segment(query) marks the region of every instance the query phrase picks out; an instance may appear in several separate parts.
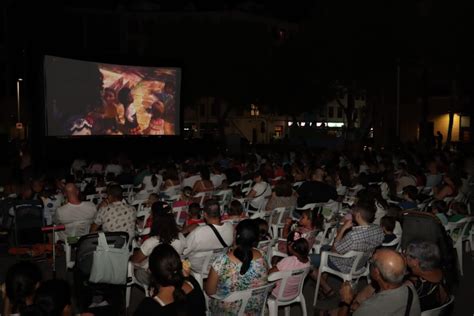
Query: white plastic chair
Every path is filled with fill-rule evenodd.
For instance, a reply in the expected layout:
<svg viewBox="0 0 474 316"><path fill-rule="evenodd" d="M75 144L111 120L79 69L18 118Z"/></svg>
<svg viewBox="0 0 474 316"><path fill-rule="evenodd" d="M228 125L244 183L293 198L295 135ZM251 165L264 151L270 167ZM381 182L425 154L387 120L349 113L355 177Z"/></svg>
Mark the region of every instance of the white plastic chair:
<svg viewBox="0 0 474 316"><path fill-rule="evenodd" d="M191 270L191 273L202 288L203 288L203 282L208 276L212 263L217 256L226 252L227 252L228 248L221 248L212 250L193 253L191 257L194 259L201 258L203 263L200 271ZM190 269L193 269L192 265Z"/></svg>
<svg viewBox="0 0 474 316"><path fill-rule="evenodd" d="M218 202L221 207L221 210L224 210L228 208L232 200L232 198L233 194L231 189L227 189L225 190L221 190L214 192L213 196L217 197Z"/></svg>
<svg viewBox="0 0 474 316"><path fill-rule="evenodd" d="M302 292L303 290L304 281L309 272L311 267L306 267L308 268L286 271L281 271L273 273L269 275L268 280L271 282L280 280L280 286L277 295L269 297L267 303L269 311L269 316L278 316L278 308L281 306L285 306L285 316L290 316L290 305L294 303L301 303L302 315L305 316L307 315L306 303L305 298ZM288 281L291 278L299 278L298 289L295 295L287 296L285 295L285 291L287 287Z"/></svg>
<svg viewBox="0 0 474 316"><path fill-rule="evenodd" d="M243 184L243 181L236 181L230 184L229 185L230 188L238 187L241 188Z"/></svg>
<svg viewBox="0 0 474 316"><path fill-rule="evenodd" d="M260 297L260 301L262 302L262 306L260 306L260 313L256 314L252 312L252 315L258 315L263 316L265 309L265 303L272 288L275 285L271 283L257 288L234 292L230 293L227 297L223 298L216 296L211 296L212 299L215 299L226 303L241 302L239 310L231 314L233 315L242 316L246 315L245 311L249 302L250 298L255 297ZM218 314L217 312L213 314Z"/></svg>
<svg viewBox="0 0 474 316"><path fill-rule="evenodd" d="M270 216L268 222L270 230L271 235L272 234L273 238L277 238L280 237L280 231L284 226L286 219L291 216L291 209L289 208L279 207L271 211Z"/></svg>
<svg viewBox="0 0 474 316"><path fill-rule="evenodd" d="M337 231L336 226L335 224L332 224L328 222L324 224L324 230L317 235L312 249L314 254L319 254L320 250L323 245L332 245L333 242Z"/></svg>
<svg viewBox="0 0 474 316"><path fill-rule="evenodd" d="M175 185L177 186L172 186L167 188L166 190L162 191L162 194L168 197L174 196L180 194L181 190L181 186L179 185Z"/></svg>
<svg viewBox="0 0 474 316"><path fill-rule="evenodd" d="M432 316L447 315L446 311L447 312L452 304L453 304L455 297L452 295L451 294L449 301L441 306L430 310L428 310L421 312L421 316Z"/></svg>
<svg viewBox="0 0 474 316"><path fill-rule="evenodd" d="M299 181L294 183L293 184L292 186L294 190L296 190L305 182L303 181Z"/></svg>
<svg viewBox="0 0 474 316"><path fill-rule="evenodd" d="M470 249L472 249L472 245L469 238L467 240L464 236L467 230L470 225L470 223L473 219L466 217L456 222L452 222L447 224L446 229L453 241L453 246L456 250L459 268L461 276L463 276L463 241L468 241L470 245Z"/></svg>
<svg viewBox="0 0 474 316"><path fill-rule="evenodd" d="M143 209L147 201L147 199L136 199L130 203L130 205L136 208L137 212L141 212Z"/></svg>
<svg viewBox="0 0 474 316"><path fill-rule="evenodd" d="M248 188L250 192L251 187L252 189L253 180L247 180L243 182L242 187L242 193L244 189Z"/></svg>
<svg viewBox="0 0 474 316"><path fill-rule="evenodd" d="M187 213L188 206L182 206L180 207L173 207L172 210L174 215L175 213L175 219L178 226L183 226L186 220L185 216L182 220L182 216L180 216L184 213Z"/></svg>
<svg viewBox="0 0 474 316"><path fill-rule="evenodd" d="M89 202L94 203L94 205L96 205L100 204L105 196L101 193L97 193L99 194L94 194L86 195L85 200Z"/></svg>
<svg viewBox="0 0 474 316"><path fill-rule="evenodd" d="M256 248L261 251L266 259L269 266L271 265L271 261L273 254L273 250L272 248L277 241L276 239L269 239L271 240L267 240L259 241L259 242Z"/></svg>
<svg viewBox="0 0 474 316"><path fill-rule="evenodd" d="M364 253L356 251L350 251L343 255L332 252L324 251L321 254L321 263L319 269L318 279L317 280L313 304L315 308L317 301L320 284L320 281L323 273L329 273L335 275L339 277L344 281L351 281L355 279L358 281L361 277L369 277L369 268L366 262L362 262L362 260L368 260L368 257L364 257ZM348 273L344 273L329 267L329 257L346 258L346 259L353 258L354 260L351 269Z"/></svg>
<svg viewBox="0 0 474 316"><path fill-rule="evenodd" d="M148 285L146 284L140 283L136 278L134 274L135 270L135 267L132 262L129 261L128 264L127 280L126 289L126 308L128 308L130 304L131 292L131 286L136 285L144 290L146 298L150 296L150 290Z"/></svg>

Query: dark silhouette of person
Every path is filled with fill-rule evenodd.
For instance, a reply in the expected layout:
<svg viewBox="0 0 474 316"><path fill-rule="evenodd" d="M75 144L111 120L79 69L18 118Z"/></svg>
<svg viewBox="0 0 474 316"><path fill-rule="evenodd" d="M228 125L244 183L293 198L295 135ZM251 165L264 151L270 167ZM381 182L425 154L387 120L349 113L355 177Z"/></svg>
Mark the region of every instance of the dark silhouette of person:
<svg viewBox="0 0 474 316"><path fill-rule="evenodd" d="M442 145L443 137L442 133L439 131L437 131L436 141L437 145L437 149L440 150L442 149Z"/></svg>

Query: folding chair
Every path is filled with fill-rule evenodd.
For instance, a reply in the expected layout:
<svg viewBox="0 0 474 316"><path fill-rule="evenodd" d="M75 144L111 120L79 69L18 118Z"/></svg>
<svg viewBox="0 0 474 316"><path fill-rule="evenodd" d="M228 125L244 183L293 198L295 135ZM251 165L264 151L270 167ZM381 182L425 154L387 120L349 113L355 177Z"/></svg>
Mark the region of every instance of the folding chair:
<svg viewBox="0 0 474 316"><path fill-rule="evenodd" d="M135 285L143 289L146 297L150 297L150 289L148 284L145 284L138 281L135 276L135 267L132 262L129 261L128 264L127 282L126 287L126 295L125 293L126 301L126 307L127 309L130 305L131 293L131 288L134 284Z"/></svg>
<svg viewBox="0 0 474 316"><path fill-rule="evenodd" d="M200 284L201 288L203 288L203 282L208 276L212 263L218 255L222 254L227 252L228 248L221 248L212 250L193 253L191 257L195 259L200 257L203 263L200 271L196 271L192 270L191 273L195 277L196 281ZM190 268L193 269L193 267Z"/></svg>
<svg viewBox="0 0 474 316"><path fill-rule="evenodd" d="M41 230L45 225L45 221L43 213L43 205L38 201L33 200L31 201L20 201L13 203L12 207L13 211L13 239L15 247L30 245L38 243L45 243L45 236Z"/></svg>
<svg viewBox="0 0 474 316"><path fill-rule="evenodd" d="M470 224L474 219L466 217L461 220L457 222L452 222L448 224L446 228L448 233L453 241L453 246L456 250L458 262L458 266L461 276L463 276L463 242L465 241L469 242L470 248L472 250L471 238L465 238L465 235Z"/></svg>
<svg viewBox="0 0 474 316"><path fill-rule="evenodd" d="M428 310L421 312L421 316L439 316L450 315L450 311L453 305L453 304L455 297L452 295L451 294L449 301L441 306L440 307L429 310Z"/></svg>

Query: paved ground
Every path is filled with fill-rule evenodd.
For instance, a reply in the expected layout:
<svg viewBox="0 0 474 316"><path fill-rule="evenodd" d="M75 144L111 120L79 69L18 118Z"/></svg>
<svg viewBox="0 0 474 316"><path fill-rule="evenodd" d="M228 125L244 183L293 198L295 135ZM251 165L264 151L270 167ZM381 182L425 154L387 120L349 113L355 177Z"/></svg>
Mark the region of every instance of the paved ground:
<svg viewBox="0 0 474 316"><path fill-rule="evenodd" d="M474 252L472 253L464 253L464 275L461 279L454 293L456 297L454 309L451 315L459 316L474 315L473 289L474 281ZM307 281L304 288L304 292L308 311L308 315L320 315L312 306L315 284L313 281ZM5 254L3 246L0 253L0 282L3 282L6 271L10 265L17 261L16 257ZM128 314L132 315L136 307L143 298L144 294L142 290L133 286L132 292L131 303ZM57 275L60 278L65 278L72 284L72 272L65 272L64 263L64 257L58 258ZM317 305L319 309L327 309L338 304L338 298L336 297L329 301L319 301ZM40 262L45 278L51 278L51 265L47 262ZM301 315L301 311L300 306L294 304L291 309L291 315ZM334 279L330 282L335 286L337 286L338 281ZM284 316L283 308L281 308L279 314Z"/></svg>

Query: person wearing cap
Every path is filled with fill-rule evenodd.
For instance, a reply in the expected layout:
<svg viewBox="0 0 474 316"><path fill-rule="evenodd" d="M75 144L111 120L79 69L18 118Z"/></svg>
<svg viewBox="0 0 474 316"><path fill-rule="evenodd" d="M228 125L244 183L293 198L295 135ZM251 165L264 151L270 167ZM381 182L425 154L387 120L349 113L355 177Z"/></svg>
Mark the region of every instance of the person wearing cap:
<svg viewBox="0 0 474 316"><path fill-rule="evenodd" d="M150 275L148 271L148 258L155 247L161 244L170 244L180 256L183 252L186 242L185 238L179 230L172 212L171 204L162 201L158 201L152 204L152 224L149 238L144 241L140 248L135 251L130 260L136 267L135 272L135 276L140 283L147 284L151 283L149 279Z"/></svg>
<svg viewBox="0 0 474 316"><path fill-rule="evenodd" d="M196 272L200 272L203 264L202 258L194 258L193 255L199 252L208 251L232 246L234 238L234 228L231 222L222 223L221 218L221 212L219 204L216 200L211 199L205 202L203 210L204 219L207 225L197 226L186 238L186 246L183 255L189 257L191 264L191 269Z"/></svg>

